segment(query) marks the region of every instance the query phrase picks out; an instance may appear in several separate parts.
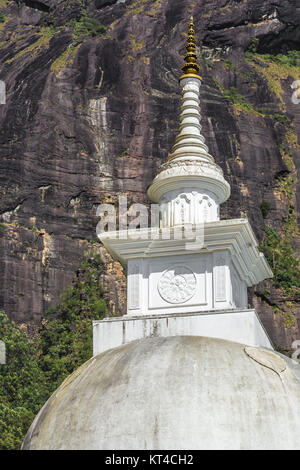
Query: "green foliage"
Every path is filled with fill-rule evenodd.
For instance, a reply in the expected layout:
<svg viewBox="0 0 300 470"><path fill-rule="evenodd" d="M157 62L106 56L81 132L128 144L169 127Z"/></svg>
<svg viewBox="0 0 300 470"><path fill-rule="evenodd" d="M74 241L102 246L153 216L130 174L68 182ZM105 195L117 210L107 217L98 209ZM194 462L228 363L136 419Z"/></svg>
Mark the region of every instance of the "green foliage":
<svg viewBox="0 0 300 470"><path fill-rule="evenodd" d="M44 401L48 398L48 387L43 373L39 365L39 348L36 339L29 336L26 330L19 329L13 322L10 322L5 314L1 311L0 316L0 337L6 346L6 364L0 366L0 449L14 449L19 447L26 432L35 415Z"/></svg>
<svg viewBox="0 0 300 470"><path fill-rule="evenodd" d="M271 295L271 291L268 289L263 289L262 294L265 296L270 296Z"/></svg>
<svg viewBox="0 0 300 470"><path fill-rule="evenodd" d="M88 260L80 265L76 282L63 293L60 304L46 313L42 324L41 335L41 347L42 353L40 362L42 369L48 378L53 384L55 390L63 380L67 376L75 369L92 356L92 320L102 319L107 310L106 303L103 297L103 291L99 282L99 278L101 265L100 255L89 256Z"/></svg>
<svg viewBox="0 0 300 470"><path fill-rule="evenodd" d="M285 111L286 107L283 98L284 91L282 87L282 80L286 79L290 76L297 80L299 77L300 51L291 50L286 53L288 54L279 54L275 55L271 54L262 54L255 52L248 51L246 53L246 61L253 67L267 80L269 89L275 94L279 101L281 110Z"/></svg>
<svg viewBox="0 0 300 470"><path fill-rule="evenodd" d="M259 43L259 38L253 37L255 38L252 38L250 45L248 47L248 51L251 53L255 53L257 50Z"/></svg>
<svg viewBox="0 0 300 470"><path fill-rule="evenodd" d="M212 79L217 89L218 88L222 93L223 89L222 86L213 76Z"/></svg>
<svg viewBox="0 0 300 470"><path fill-rule="evenodd" d="M83 13L79 20L77 22L75 19L70 21L67 26L71 26L74 32L75 41L78 43L82 42L89 37L92 37L105 34L106 32L106 27L103 25L96 19L88 17L84 10Z"/></svg>
<svg viewBox="0 0 300 470"><path fill-rule="evenodd" d="M235 67L229 59L222 59L222 60L224 64L226 69L235 70L237 69L236 66Z"/></svg>
<svg viewBox="0 0 300 470"><path fill-rule="evenodd" d="M118 158L120 158L124 157L129 156L129 152L128 149L125 149L119 156L118 154Z"/></svg>
<svg viewBox="0 0 300 470"><path fill-rule="evenodd" d="M73 61L77 51L80 46L80 43L76 45L72 43L65 50L51 65L51 70L57 73L63 68L68 65L70 65Z"/></svg>
<svg viewBox="0 0 300 470"><path fill-rule="evenodd" d="M268 215L270 210L271 205L269 201L267 201L263 200L260 205L260 209L262 213L263 217L263 218L267 218Z"/></svg>
<svg viewBox="0 0 300 470"><path fill-rule="evenodd" d="M1 432L0 443L0 450L12 450L20 448L20 446L24 438L26 432L34 418L34 413L24 407L13 407L0 403L0 428Z"/></svg>
<svg viewBox="0 0 300 470"><path fill-rule="evenodd" d="M300 67L300 51L293 50L289 50L286 54L279 54L275 55L267 54L263 54L263 56L266 60L274 62L279 65L283 67Z"/></svg>
<svg viewBox="0 0 300 470"><path fill-rule="evenodd" d="M239 92L235 87L231 87L228 89L224 89L223 92L224 97L229 99L233 102L235 106L247 112L253 113L255 114L259 114L247 100L245 96L239 93Z"/></svg>
<svg viewBox="0 0 300 470"><path fill-rule="evenodd" d="M277 178L276 190L280 193L285 196L291 200L293 198L294 194L294 184L295 182L293 177L289 175L285 175Z"/></svg>
<svg viewBox="0 0 300 470"><path fill-rule="evenodd" d="M257 48L248 46L248 52L246 53L247 57L251 59L256 56L257 58L261 58L267 62L272 62L284 68L291 68L300 66L300 51L294 50L290 50L285 54L263 54L257 53Z"/></svg>
<svg viewBox="0 0 300 470"><path fill-rule="evenodd" d="M228 89L224 89L223 91L224 97L225 97L232 100L233 102L238 103L246 103L246 98L238 92L238 91L235 87L231 87Z"/></svg>
<svg viewBox="0 0 300 470"><path fill-rule="evenodd" d="M280 314L280 310L277 305L273 305L272 308L274 312L274 314Z"/></svg>
<svg viewBox="0 0 300 470"><path fill-rule="evenodd" d="M5 21L5 17L1 12L0 14L0 23L4 23Z"/></svg>
<svg viewBox="0 0 300 470"><path fill-rule="evenodd" d="M299 259L295 256L293 248L291 244L292 232L290 228L288 223L284 235L279 235L271 226L266 226L265 233L265 237L261 247L273 271L274 275L275 286L283 288L286 293L290 293L294 289L300 287L300 272Z"/></svg>
<svg viewBox="0 0 300 470"><path fill-rule="evenodd" d="M284 324L286 328L291 328L295 326L296 324L296 319L294 314L289 311L288 312L284 312Z"/></svg>
<svg viewBox="0 0 300 470"><path fill-rule="evenodd" d="M30 336L27 331L9 320L4 313L0 313L0 338L6 345L7 356L6 365L0 365L0 450L18 449L35 415L53 392L70 373L91 357L92 353L92 319L102 319L107 310L100 281L102 263L99 254L87 254L86 261L81 264L72 286L66 289L62 296L59 305L45 313L42 322L42 326L38 335Z"/></svg>
<svg viewBox="0 0 300 470"><path fill-rule="evenodd" d="M231 87L228 89L223 89L222 85L213 78L213 80L217 88L222 92L224 97L231 100L236 108L255 115L262 117L269 117L283 124L290 123L291 119L285 114L278 113L274 113L271 108L263 107L258 107L254 108L252 104L248 102L246 97L239 92L236 87ZM227 69L226 61L224 61Z"/></svg>
<svg viewBox="0 0 300 470"><path fill-rule="evenodd" d="M282 124L288 124L291 122L291 118L285 114L278 113L274 113L272 109L267 107L259 107L255 109L260 113L266 116L268 116Z"/></svg>
<svg viewBox="0 0 300 470"><path fill-rule="evenodd" d="M74 19L70 21L63 26L57 28L51 25L49 27L53 34L57 32L66 27L71 27L73 30L73 41L51 65L51 70L57 73L63 68L72 62L79 46L86 39L100 35L104 35L108 29L103 25L96 19L89 17L83 8L82 14L79 20Z"/></svg>
<svg viewBox="0 0 300 470"><path fill-rule="evenodd" d="M300 299L300 288L299 290L295 290L293 293L295 301L298 301L299 303Z"/></svg>
<svg viewBox="0 0 300 470"><path fill-rule="evenodd" d="M290 122L290 118L287 115L283 114L276 113L269 115L274 119L278 121L282 124L288 123Z"/></svg>

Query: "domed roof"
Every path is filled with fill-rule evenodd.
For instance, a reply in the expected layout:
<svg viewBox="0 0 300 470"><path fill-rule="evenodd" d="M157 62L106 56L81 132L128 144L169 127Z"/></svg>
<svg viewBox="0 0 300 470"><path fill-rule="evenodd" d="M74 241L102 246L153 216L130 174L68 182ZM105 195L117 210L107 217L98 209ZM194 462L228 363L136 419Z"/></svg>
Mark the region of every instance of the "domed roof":
<svg viewBox="0 0 300 470"><path fill-rule="evenodd" d="M289 360L273 352L223 340L204 337L181 336L165 338L157 337L133 342L105 352L89 360L64 381L38 414L28 432L23 445L23 449L289 449L300 448L300 382L288 365Z"/></svg>

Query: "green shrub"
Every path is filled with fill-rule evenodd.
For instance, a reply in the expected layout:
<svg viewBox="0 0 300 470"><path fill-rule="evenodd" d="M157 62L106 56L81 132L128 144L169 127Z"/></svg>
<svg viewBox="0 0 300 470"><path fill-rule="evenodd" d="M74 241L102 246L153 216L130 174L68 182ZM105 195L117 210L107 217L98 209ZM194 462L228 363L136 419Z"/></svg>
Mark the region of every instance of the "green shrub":
<svg viewBox="0 0 300 470"><path fill-rule="evenodd" d="M260 209L262 213L263 218L267 218L268 215L270 210L271 205L269 201L267 201L263 200L260 205Z"/></svg>
<svg viewBox="0 0 300 470"><path fill-rule="evenodd" d="M235 87L231 87L228 89L224 89L222 90L223 94L224 97L231 100L237 108L239 108L246 112L256 114L256 115L260 115L260 113L253 107L251 103L248 102L245 96L240 93L239 92Z"/></svg>
<svg viewBox="0 0 300 470"><path fill-rule="evenodd" d="M118 158L120 158L124 157L129 156L129 154L128 149L125 149L119 156L118 154Z"/></svg>
<svg viewBox="0 0 300 470"><path fill-rule="evenodd" d="M261 248L265 255L273 271L274 275L275 286L283 288L286 293L290 293L292 289L299 288L300 286L300 267L298 258L295 256L293 248L291 244L291 235L286 231L285 235L279 235L271 226L266 226L265 233L265 237L263 243L261 244Z"/></svg>
<svg viewBox="0 0 300 470"><path fill-rule="evenodd" d="M300 67L300 51L292 50L291 50L286 53L288 54L280 54L274 55L268 54L264 55L265 57L274 62L282 66L293 67Z"/></svg>
<svg viewBox="0 0 300 470"><path fill-rule="evenodd" d="M103 297L103 290L99 280L102 263L99 254L88 256L88 260L81 264L79 268L79 275L73 285L67 288L61 298L61 302L54 308L45 313L42 324L41 335L41 347L42 353L40 363L43 371L54 385L54 389L75 369L92 356L92 320L102 319L107 310L106 302Z"/></svg>
<svg viewBox="0 0 300 470"><path fill-rule="evenodd" d="M254 37L254 38L251 39L250 45L249 45L247 50L252 53L255 53L257 50L259 43L259 38Z"/></svg>
<svg viewBox="0 0 300 470"><path fill-rule="evenodd" d="M285 114L273 113L275 114L271 114L271 117L276 120L283 124L288 123L286 122L290 122L290 118L286 115Z"/></svg>
<svg viewBox="0 0 300 470"><path fill-rule="evenodd" d="M247 51L246 56L250 59L254 57L261 58L268 63L272 62L282 67L287 69L300 66L300 51L296 50L290 50L285 54L281 54L257 53L257 48L252 48L249 46Z"/></svg>
<svg viewBox="0 0 300 470"><path fill-rule="evenodd" d="M71 21L67 24L72 27L74 32L75 39L77 43L81 42L89 37L94 37L100 35L106 34L106 27L100 23L97 19L91 18L86 15L86 12L84 12L81 17L78 21L74 20Z"/></svg>
<svg viewBox="0 0 300 470"><path fill-rule="evenodd" d="M16 326L14 322L10 322L4 313L0 311L0 337L6 346L6 364L0 365L0 449L14 449L19 447L26 432L36 413L49 396L48 385L39 365L39 348L37 340L29 336L26 330L25 331Z"/></svg>
<svg viewBox="0 0 300 470"><path fill-rule="evenodd" d="M236 66L235 67L229 59L222 59L222 60L224 64L226 69L235 70L237 69Z"/></svg>
<svg viewBox="0 0 300 470"><path fill-rule="evenodd" d="M6 345L7 356L6 365L0 365L0 450L7 450L19 448L34 417L49 397L68 375L92 356L92 319L102 319L107 310L100 281L102 263L99 254L88 254L85 261L80 265L72 286L68 287L62 295L59 305L51 309L43 315L41 328L39 334L35 336L31 336L22 328L9 320L4 313L0 313L0 338Z"/></svg>
<svg viewBox="0 0 300 470"><path fill-rule="evenodd" d="M270 296L271 295L271 291L268 289L264 289L262 292L263 295L266 296Z"/></svg>
<svg viewBox="0 0 300 470"><path fill-rule="evenodd" d="M0 443L0 450L12 450L20 448L20 446L24 438L26 432L34 418L34 413L26 408L22 407L14 407L3 404L5 403L0 403L0 428L1 432Z"/></svg>

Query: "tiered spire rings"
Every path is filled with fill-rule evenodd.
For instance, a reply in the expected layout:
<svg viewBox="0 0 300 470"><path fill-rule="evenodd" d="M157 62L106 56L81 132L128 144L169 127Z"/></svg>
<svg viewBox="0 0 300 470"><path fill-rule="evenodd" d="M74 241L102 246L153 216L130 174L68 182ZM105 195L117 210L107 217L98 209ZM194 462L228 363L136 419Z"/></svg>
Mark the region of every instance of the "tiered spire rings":
<svg viewBox="0 0 300 470"><path fill-rule="evenodd" d="M190 77L195 77L201 79L199 74L200 68L197 62L197 58L195 40L195 35L193 17L191 17L189 25L188 42L186 47L187 53L184 58L186 63L182 67L184 74L179 79Z"/></svg>
<svg viewBox="0 0 300 470"><path fill-rule="evenodd" d="M161 204L162 226L166 226L176 219L173 204L176 198L185 194L187 198L191 198L195 201L204 196L210 199L210 215L205 221L219 220L219 205L229 198L230 192L230 185L225 181L221 167L215 164L214 158L210 155L201 131L201 119L199 99L199 92L201 84L201 78L199 74L200 68L197 61L193 17L189 24L188 42L186 48L185 62L182 68L184 73L180 78L179 82L182 89L182 94L179 121L179 131L167 160L160 168L157 175L148 189L148 195L150 199ZM200 215L195 218L191 213L189 223L202 223L204 218ZM167 207L166 212L163 207Z"/></svg>

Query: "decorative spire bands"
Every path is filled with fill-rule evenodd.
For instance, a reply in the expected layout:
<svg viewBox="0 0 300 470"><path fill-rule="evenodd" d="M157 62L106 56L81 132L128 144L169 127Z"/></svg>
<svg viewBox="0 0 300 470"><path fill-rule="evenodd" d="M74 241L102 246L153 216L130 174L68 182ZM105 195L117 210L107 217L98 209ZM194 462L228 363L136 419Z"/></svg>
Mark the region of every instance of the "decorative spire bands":
<svg viewBox="0 0 300 470"><path fill-rule="evenodd" d="M186 47L187 53L184 58L186 63L182 67L183 72L184 70L184 75L181 76L180 79L192 76L201 79L199 75L200 68L197 62L197 58L195 40L195 35L193 17L191 17L190 24L189 23L188 42Z"/></svg>
<svg viewBox="0 0 300 470"><path fill-rule="evenodd" d="M167 160L160 168L157 175L148 189L148 196L152 201L160 203L162 217L160 226L164 227L176 225L175 220L175 200L180 203L176 198L181 195L189 201L194 201L189 207L193 205L196 200L195 210L186 208L186 214L185 223L202 223L204 219L201 207L202 196L208 198L209 214L205 221L219 220L219 205L229 198L231 188L224 178L222 169L216 165L213 157L209 153L204 138L201 133L201 119L199 97L201 78L198 74L199 68L195 51L193 20L191 19L188 38L187 53L185 57L185 64L182 68L185 74L180 77L179 83L182 90L179 131ZM168 204L165 212L164 203Z"/></svg>

